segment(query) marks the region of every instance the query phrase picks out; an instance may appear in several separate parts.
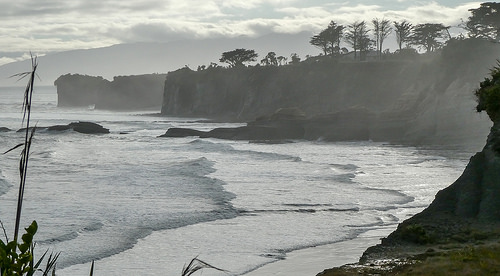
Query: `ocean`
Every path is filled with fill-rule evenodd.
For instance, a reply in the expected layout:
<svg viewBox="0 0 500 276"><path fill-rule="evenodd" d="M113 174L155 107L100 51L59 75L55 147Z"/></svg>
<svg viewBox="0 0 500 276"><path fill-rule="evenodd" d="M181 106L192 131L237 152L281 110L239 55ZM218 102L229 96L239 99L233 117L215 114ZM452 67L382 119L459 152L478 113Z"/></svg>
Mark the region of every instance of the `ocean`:
<svg viewBox="0 0 500 276"><path fill-rule="evenodd" d="M179 275L184 265L195 257L228 271L203 270L203 275L242 275L266 264L284 259L290 251L349 240L366 231L384 227L396 227L398 223L428 206L437 191L453 183L462 172L472 153L454 148L432 147L412 147L376 142L355 142L293 141L289 143L271 144L189 137L185 138L159 138L169 127L187 127L201 130L242 125L210 122L202 119L162 117L157 110L126 112L95 110L92 106L79 108L58 108L55 87L35 87L32 111L32 124L42 127L80 121L92 121L110 129L110 134L91 135L68 131L36 131L31 151L21 224L26 228L33 219L38 222L39 230L35 237L37 254L41 255L44 251L61 252L57 265L57 275L89 275L91 260L97 261L95 275ZM0 156L0 217L8 236L12 237L19 178L18 170L19 150ZM23 134L15 131L21 128L23 88L2 87L0 91L0 127L7 127L12 131L0 132L0 150L4 152L23 141Z"/></svg>

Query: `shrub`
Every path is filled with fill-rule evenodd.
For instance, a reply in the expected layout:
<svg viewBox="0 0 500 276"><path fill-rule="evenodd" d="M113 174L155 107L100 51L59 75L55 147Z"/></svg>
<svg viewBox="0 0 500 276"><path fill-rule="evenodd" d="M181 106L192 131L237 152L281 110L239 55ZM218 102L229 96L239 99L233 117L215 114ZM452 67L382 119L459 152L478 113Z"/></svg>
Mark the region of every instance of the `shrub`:
<svg viewBox="0 0 500 276"><path fill-rule="evenodd" d="M474 92L477 100L477 104L476 109L478 112L485 111L493 122L496 122L500 117L500 61L496 61L498 65L493 68L490 73L491 77L486 79L480 83L480 88Z"/></svg>

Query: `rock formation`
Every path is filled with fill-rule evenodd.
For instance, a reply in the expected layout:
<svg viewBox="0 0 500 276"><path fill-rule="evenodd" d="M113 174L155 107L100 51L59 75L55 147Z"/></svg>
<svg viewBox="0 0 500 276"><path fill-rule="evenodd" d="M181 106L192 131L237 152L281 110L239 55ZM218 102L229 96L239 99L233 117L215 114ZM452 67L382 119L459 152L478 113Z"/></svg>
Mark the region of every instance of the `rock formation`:
<svg viewBox="0 0 500 276"><path fill-rule="evenodd" d="M168 74L165 83L162 111L162 115L200 117L225 121L242 122L253 122L259 117L270 114L281 108L299 108L310 118L317 118L305 135L311 139L318 134L307 136L315 128L324 131L320 118L325 117L323 121L330 130L331 136L343 134L349 137L365 136L369 140L413 144L468 144L472 150L479 150L491 124L486 118L474 112L475 99L471 93L486 74L500 54L500 49L494 44L480 40L468 39L459 41L453 41L439 53L423 56L413 60L390 59L381 61L361 62L334 61L325 59L284 66L261 66L237 68L211 68L197 72L184 68ZM339 115L335 124L331 119L331 114L346 114L345 118ZM353 113L347 117L349 110L365 110L359 114Z"/></svg>
<svg viewBox="0 0 500 276"><path fill-rule="evenodd" d="M98 109L123 110L131 110L159 108L161 106L163 91L163 86L166 74L152 74L132 76L124 76L114 77L113 81L109 81L100 77L87 76L75 74L68 74L59 77L54 83L57 87L58 99L58 107L82 107L93 106Z"/></svg>
<svg viewBox="0 0 500 276"><path fill-rule="evenodd" d="M57 131L61 131L72 130L76 132L87 134L105 134L110 133L109 129L105 128L102 126L98 124L91 122L84 122L81 121L77 122L73 122L66 125L57 125L46 127L36 127L37 130ZM26 128L22 128L17 131L17 132L21 132L26 130Z"/></svg>
<svg viewBox="0 0 500 276"><path fill-rule="evenodd" d="M480 85L475 94L478 99L477 111L485 111L494 123L487 138L486 144L482 150L473 156L462 174L453 184L437 193L433 202L423 211L398 225L397 230L392 233L379 245L371 248L366 251L362 259L364 261L375 258L379 255L393 251L401 253L405 251L393 250L404 244L443 244L451 241L460 242L473 242L477 239L485 239L500 235L500 106L498 102L500 98L500 67L496 66L491 72L491 78L486 78ZM390 257L401 257L396 254Z"/></svg>
<svg viewBox="0 0 500 276"><path fill-rule="evenodd" d="M369 132L371 119L371 115L368 111L360 109L350 109L330 114L325 114L320 116L308 117L298 108L287 108L285 109L279 109L271 115L259 117L254 121L249 122L246 126L231 128L216 128L210 131L200 131L191 129L175 128L168 129L161 137L181 137L196 136L202 138L213 138L235 140L242 140L274 142L280 141L304 139L309 140L340 141L364 141L369 139Z"/></svg>

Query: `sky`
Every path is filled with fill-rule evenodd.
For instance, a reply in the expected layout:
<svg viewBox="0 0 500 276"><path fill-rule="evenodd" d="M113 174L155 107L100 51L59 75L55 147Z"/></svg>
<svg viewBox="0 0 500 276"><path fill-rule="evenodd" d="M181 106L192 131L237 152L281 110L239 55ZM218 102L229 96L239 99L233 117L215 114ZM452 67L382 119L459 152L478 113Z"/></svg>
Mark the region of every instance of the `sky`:
<svg viewBox="0 0 500 276"><path fill-rule="evenodd" d="M28 58L30 52L38 55L69 50L97 48L123 43L146 42L166 42L178 40L246 36L254 37L276 33L296 33L305 31L317 33L326 27L331 20L340 24L347 25L357 20L364 20L368 22L375 18L384 18L393 21L408 20L414 24L427 23L442 23L447 26L457 26L470 15L469 9L478 8L481 2L453 0L428 1L398 0L389 1L347 0L329 1L321 0L84 0L0 0L0 65Z"/></svg>

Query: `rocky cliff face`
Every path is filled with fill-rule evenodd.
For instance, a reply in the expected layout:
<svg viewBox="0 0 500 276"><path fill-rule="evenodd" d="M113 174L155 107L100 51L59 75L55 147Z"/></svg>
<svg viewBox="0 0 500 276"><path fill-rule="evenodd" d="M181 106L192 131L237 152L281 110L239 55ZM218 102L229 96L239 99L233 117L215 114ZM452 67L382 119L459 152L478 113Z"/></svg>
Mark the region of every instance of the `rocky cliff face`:
<svg viewBox="0 0 500 276"><path fill-rule="evenodd" d="M347 113L351 110L366 110L365 114L352 117L339 115L331 131L359 131L356 125L364 129L371 140L418 144L427 143L466 144L476 151L480 148L491 124L487 118L474 112L475 100L472 92L486 75L500 53L497 45L477 40L465 40L451 43L441 53L406 61L391 60L372 62L337 62L325 60L316 62L276 67L226 68L212 68L196 72L185 68L168 74L165 84L162 114L172 116L192 116L235 121L252 121L261 116L274 113L278 108L297 108L305 112L308 117Z"/></svg>
<svg viewBox="0 0 500 276"><path fill-rule="evenodd" d="M142 109L159 108L162 100L164 82L166 74L152 74L132 76L123 76L115 77L112 82L100 77L67 74L59 77L54 83L57 87L58 99L58 106L63 107L86 106L93 105L99 109L124 110L133 110Z"/></svg>

